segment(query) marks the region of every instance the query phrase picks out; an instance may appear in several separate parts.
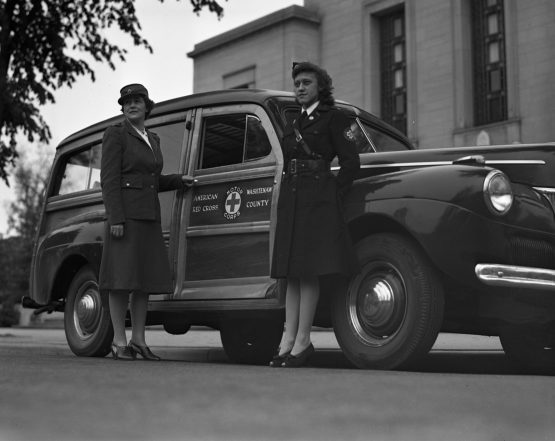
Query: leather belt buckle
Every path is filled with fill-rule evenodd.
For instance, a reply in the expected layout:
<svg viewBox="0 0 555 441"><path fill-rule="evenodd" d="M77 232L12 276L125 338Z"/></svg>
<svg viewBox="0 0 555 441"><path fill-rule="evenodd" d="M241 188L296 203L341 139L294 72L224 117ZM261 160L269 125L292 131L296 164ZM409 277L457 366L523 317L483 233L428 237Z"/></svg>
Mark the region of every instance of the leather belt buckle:
<svg viewBox="0 0 555 441"><path fill-rule="evenodd" d="M290 162L289 168L290 174L297 174L297 159L292 159Z"/></svg>

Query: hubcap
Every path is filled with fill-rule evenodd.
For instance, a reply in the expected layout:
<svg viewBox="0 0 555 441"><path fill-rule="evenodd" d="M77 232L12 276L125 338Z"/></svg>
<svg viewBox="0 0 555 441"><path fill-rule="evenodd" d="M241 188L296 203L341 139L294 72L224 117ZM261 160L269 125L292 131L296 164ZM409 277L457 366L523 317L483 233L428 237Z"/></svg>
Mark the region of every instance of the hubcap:
<svg viewBox="0 0 555 441"><path fill-rule="evenodd" d="M74 311L73 315L75 328L80 338L87 339L97 331L101 316L102 310L102 305L97 283L90 281L82 285L79 290L74 306Z"/></svg>
<svg viewBox="0 0 555 441"><path fill-rule="evenodd" d="M402 276L394 266L387 262L372 262L365 265L360 275L354 280L348 296L348 308L350 320L355 332L362 341L371 346L382 346L387 344L399 331L406 317L407 302L406 287Z"/></svg>

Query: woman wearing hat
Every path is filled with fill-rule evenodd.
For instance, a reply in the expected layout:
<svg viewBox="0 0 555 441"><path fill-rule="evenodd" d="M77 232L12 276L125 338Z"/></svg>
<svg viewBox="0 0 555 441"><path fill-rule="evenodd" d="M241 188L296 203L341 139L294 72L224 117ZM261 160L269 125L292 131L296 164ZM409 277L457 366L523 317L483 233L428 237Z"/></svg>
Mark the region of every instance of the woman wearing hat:
<svg viewBox="0 0 555 441"><path fill-rule="evenodd" d="M109 307L114 333L112 352L114 359L133 360L139 355L148 360L161 360L153 354L145 342L145 326L149 293L166 293L172 291L172 278L161 228L160 207L157 192L179 189L192 184L192 179L185 175L162 175L163 162L159 136L145 128L145 121L155 105L149 98L147 89L140 84L131 84L121 89L118 101L125 117L124 121L108 128L104 134L102 145L101 176L102 193L106 212L106 226L99 281L100 289L108 293ZM127 342L125 327L129 298L132 329L131 341Z"/></svg>
<svg viewBox="0 0 555 441"><path fill-rule="evenodd" d="M349 120L334 104L332 80L325 70L309 62L294 63L292 74L295 95L302 111L284 133L284 174L278 202L278 212L271 277L287 279L285 331L281 342L279 351L269 365L275 367L297 367L305 364L314 350L309 336L320 294L320 280L321 276L341 274L348 277L357 271L358 264L342 213L341 199L349 189L360 166L360 162ZM340 167L337 177L330 172L330 163L337 156Z"/></svg>

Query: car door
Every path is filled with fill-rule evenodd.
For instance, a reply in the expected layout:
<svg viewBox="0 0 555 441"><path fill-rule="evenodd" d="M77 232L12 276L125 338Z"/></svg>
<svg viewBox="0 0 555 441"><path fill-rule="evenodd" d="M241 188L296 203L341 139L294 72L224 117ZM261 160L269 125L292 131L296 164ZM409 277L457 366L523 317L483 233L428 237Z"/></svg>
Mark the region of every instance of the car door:
<svg viewBox="0 0 555 441"><path fill-rule="evenodd" d="M147 127L160 137L160 145L164 161L162 174L168 174L183 173L186 165L191 132L189 128L195 113L191 110L182 111L149 119ZM177 190L159 193L161 213L161 223L164 240L167 247L175 284L177 267L176 257L179 235L178 217L186 190ZM155 301L167 296L153 296L150 300Z"/></svg>
<svg viewBox="0 0 555 441"><path fill-rule="evenodd" d="M186 195L181 212L181 231L177 259L180 270L174 299L240 299L265 297L266 292L275 282L269 277L271 251L273 240L271 222L277 203L277 190L280 180L282 157L279 141L269 118L263 107L253 104L240 104L198 109L194 121L192 141L189 151L187 170L195 179L195 185Z"/></svg>

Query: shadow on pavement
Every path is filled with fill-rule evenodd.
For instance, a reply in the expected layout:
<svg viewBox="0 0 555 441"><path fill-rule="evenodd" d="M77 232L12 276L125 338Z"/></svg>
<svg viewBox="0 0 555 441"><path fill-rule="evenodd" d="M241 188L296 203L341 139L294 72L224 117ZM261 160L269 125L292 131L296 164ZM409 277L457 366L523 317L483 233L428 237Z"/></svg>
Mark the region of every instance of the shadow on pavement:
<svg viewBox="0 0 555 441"><path fill-rule="evenodd" d="M503 351L432 351L416 365L409 369L402 369L411 372L434 373L477 374L496 375L516 375L529 374L511 362L505 355ZM160 348L157 352L167 361L231 364L222 348ZM356 369L339 349L320 349L312 356L308 367L319 369Z"/></svg>

